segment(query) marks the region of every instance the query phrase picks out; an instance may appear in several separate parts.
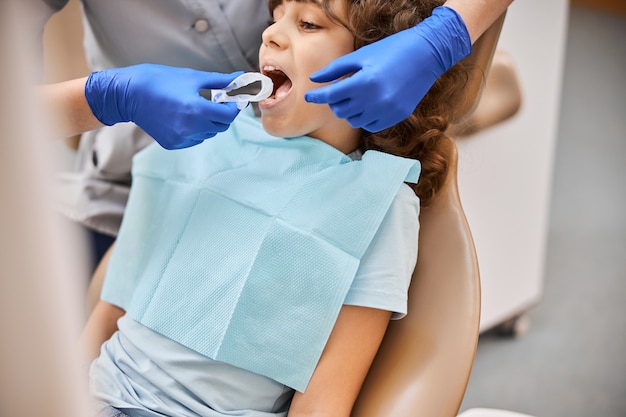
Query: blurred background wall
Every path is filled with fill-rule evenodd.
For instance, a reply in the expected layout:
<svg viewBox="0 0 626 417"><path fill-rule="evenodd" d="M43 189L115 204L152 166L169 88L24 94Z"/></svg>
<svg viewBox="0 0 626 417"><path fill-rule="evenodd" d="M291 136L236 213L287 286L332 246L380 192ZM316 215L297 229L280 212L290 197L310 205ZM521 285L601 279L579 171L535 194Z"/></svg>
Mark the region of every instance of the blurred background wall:
<svg viewBox="0 0 626 417"><path fill-rule="evenodd" d="M481 407L503 408L541 417L625 417L626 413L626 219L623 209L626 205L626 48L626 1L575 0L567 12L565 46L559 112L549 115L556 128L550 185L542 266L538 270L541 284L539 301L528 313L530 325L525 333L517 337L503 337L492 331L481 334L475 363L462 409ZM512 19L517 6L530 5L536 15L529 15L519 25L519 43L536 39L537 23L555 18L555 26L560 20L555 14L548 14L541 1L515 1L509 15ZM520 152L527 155L518 174L521 179L536 167L535 153L544 148L531 137L527 142L518 136ZM523 57L537 67L545 66L546 74L552 73L553 58L537 51ZM524 108L529 106L529 79L521 75L525 96ZM510 220L523 223L527 222L526 213L520 212ZM536 190L521 190L530 199ZM517 129L524 131L537 128L518 125ZM500 136L492 141L509 141L510 137ZM513 54L517 65L522 66L521 57ZM546 90L548 94L559 86L549 85ZM542 100L542 92L535 91L536 99ZM545 38L545 43L550 46L555 40ZM538 42L531 49L542 47ZM539 156L540 166L545 157Z"/></svg>

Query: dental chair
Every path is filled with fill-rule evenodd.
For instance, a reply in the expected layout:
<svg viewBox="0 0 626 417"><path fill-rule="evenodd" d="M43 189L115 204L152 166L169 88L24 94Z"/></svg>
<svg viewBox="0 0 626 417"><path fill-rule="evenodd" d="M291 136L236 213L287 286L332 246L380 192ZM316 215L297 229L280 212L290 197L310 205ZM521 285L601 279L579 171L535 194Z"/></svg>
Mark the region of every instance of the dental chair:
<svg viewBox="0 0 626 417"><path fill-rule="evenodd" d="M457 182L457 156L455 152L446 183L429 207L423 208L420 215L419 254L408 295L408 315L401 320L391 322L362 388L352 413L352 417L452 417L457 415L467 386L478 340L480 316L480 284L478 263L472 235L461 204ZM457 114L459 122L465 121L477 105L504 21L503 15L475 42L472 53L464 60L471 68L466 100L460 104Z"/></svg>
<svg viewBox="0 0 626 417"><path fill-rule="evenodd" d="M451 417L457 414L465 391L474 357L479 331L480 303L480 289L478 263L471 234L460 201L457 187L456 154L444 188L428 208L423 208L420 215L419 254L408 295L409 303L407 316L401 320L391 322L381 346L361 391L352 415L356 417Z"/></svg>

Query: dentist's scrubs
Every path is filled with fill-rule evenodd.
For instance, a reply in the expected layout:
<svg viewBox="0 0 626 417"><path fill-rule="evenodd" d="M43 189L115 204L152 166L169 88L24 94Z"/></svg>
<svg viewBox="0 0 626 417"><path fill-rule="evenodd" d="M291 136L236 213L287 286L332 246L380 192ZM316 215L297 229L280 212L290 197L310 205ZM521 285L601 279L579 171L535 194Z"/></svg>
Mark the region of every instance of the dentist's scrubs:
<svg viewBox="0 0 626 417"><path fill-rule="evenodd" d="M216 72L251 71L256 70L262 30L268 25L269 17L266 0L80 0L84 12L85 44L88 63L93 71L114 67L122 67L142 63L154 63ZM75 171L61 175L61 208L65 215L91 229L110 236L116 236L127 200L131 179L130 171L133 154L155 141L133 123L122 123L83 134L80 142ZM52 12L63 7L68 0L44 0Z"/></svg>

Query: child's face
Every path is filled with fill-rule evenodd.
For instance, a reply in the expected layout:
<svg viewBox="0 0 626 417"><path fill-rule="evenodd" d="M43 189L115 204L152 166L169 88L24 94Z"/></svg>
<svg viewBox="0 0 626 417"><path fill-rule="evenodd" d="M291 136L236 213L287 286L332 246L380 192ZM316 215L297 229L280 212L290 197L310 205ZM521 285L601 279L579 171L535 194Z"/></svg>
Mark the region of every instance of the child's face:
<svg viewBox="0 0 626 417"><path fill-rule="evenodd" d="M334 59L353 51L353 36L346 28L336 23L327 16L317 1L302 1L285 0L273 10L274 23L265 30L262 37L263 41L259 54L260 71L274 80L274 92L271 97L259 103L262 114L263 127L271 134L282 137L292 137L306 135L317 138L346 153L352 152L358 145L359 131L350 127L346 121L335 116L328 105L308 104L304 99L304 94L309 90L324 85L311 82L308 77L316 71L322 69ZM335 0L334 10L339 18L344 20L343 0Z"/></svg>

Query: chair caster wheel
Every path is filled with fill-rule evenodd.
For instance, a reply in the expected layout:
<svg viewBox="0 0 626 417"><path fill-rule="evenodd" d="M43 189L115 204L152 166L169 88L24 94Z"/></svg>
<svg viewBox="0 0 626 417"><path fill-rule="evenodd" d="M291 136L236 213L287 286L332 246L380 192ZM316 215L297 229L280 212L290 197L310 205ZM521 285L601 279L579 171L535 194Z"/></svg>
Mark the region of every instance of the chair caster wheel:
<svg viewBox="0 0 626 417"><path fill-rule="evenodd" d="M530 319L527 314L521 313L505 321L496 327L496 332L499 336L516 338L526 334L530 327Z"/></svg>

